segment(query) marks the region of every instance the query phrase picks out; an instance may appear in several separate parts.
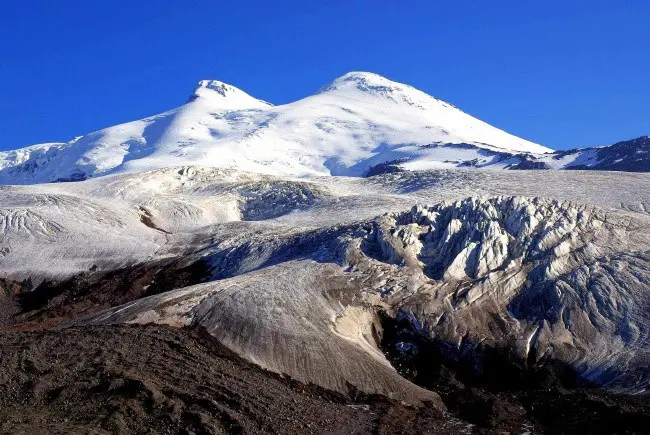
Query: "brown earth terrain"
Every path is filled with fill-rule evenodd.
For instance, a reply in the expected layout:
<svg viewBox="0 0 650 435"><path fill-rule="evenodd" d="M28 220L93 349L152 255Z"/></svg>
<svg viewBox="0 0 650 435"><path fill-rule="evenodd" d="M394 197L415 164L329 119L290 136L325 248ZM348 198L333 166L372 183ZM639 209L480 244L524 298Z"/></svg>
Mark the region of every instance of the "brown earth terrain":
<svg viewBox="0 0 650 435"><path fill-rule="evenodd" d="M413 408L381 397L360 395L352 387L348 396L330 392L312 385L305 385L260 369L242 360L199 332L160 326L133 326L93 327L24 332L8 332L0 334L0 432L15 434L120 434L305 433L378 433L456 433L466 430L467 425L447 417L431 407Z"/></svg>
<svg viewBox="0 0 650 435"><path fill-rule="evenodd" d="M79 312L88 313L143 296L128 289L142 288L142 282L155 284L147 288L154 293L166 290L168 281L197 282L203 272L191 266L160 278L161 267L130 270L111 278L104 276L82 278L57 285L45 282L36 292L21 293L19 283L5 284L1 304L5 324L0 330L0 434L120 434L303 433L377 434L446 433L650 433L650 400L647 395L617 395L579 381L565 366L548 363L538 367L523 367L495 349L480 377L472 370L471 363L444 358L437 344L416 339L402 326L385 318L380 346L402 376L441 395L450 413L443 414L428 403L416 408L379 396L364 395L351 386L347 396L261 369L237 356L199 329L180 329L157 325L122 325L58 328ZM399 344L410 343L420 350L411 360L395 348Z"/></svg>
<svg viewBox="0 0 650 435"><path fill-rule="evenodd" d="M302 384L287 377L263 370L234 355L202 331L151 325L125 325L8 332L0 333L0 432L10 434L119 434L153 433L159 434L268 433L410 434L415 433L546 433L647 433L650 423L650 402L644 396L620 396L591 388L564 388L559 380L544 377L546 384L517 388L507 384L497 389L488 379L471 379L464 375L462 367L455 367L429 353L434 362L427 371L416 365L398 367L404 375L439 392L451 412L445 415L431 406L412 407L382 397L361 394L351 386L348 395L331 392L316 386Z"/></svg>

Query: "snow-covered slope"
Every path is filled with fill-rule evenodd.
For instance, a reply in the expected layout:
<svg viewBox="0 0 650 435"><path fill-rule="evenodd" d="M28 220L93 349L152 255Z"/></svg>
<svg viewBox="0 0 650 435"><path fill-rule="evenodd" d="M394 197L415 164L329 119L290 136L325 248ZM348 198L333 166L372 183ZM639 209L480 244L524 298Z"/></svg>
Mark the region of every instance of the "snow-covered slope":
<svg viewBox="0 0 650 435"><path fill-rule="evenodd" d="M314 95L286 105L275 106L257 99L234 87L217 81L202 80L187 103L169 112L108 128L62 143L43 144L0 153L0 184L26 184L57 181L73 181L107 174L133 172L190 164L243 170L278 175L364 175L371 167L385 162L407 161L410 169L429 169L458 166L458 162L476 161L481 165L495 164L502 167L503 154L551 152L547 148L516 137L465 114L455 107L409 86L394 82L373 73L351 72L337 79ZM448 144L461 145L449 149Z"/></svg>

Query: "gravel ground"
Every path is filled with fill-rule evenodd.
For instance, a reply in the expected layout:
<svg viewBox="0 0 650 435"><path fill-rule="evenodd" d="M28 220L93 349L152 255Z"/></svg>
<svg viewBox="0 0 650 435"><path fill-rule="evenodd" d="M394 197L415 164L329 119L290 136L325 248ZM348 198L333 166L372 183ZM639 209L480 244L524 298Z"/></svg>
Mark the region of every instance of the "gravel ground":
<svg viewBox="0 0 650 435"><path fill-rule="evenodd" d="M348 397L310 385L305 385L260 369L238 358L200 332L157 326L122 326L74 328L56 330L0 333L0 432L5 433L64 433L68 434L143 433L342 433L460 433L468 430L468 425L449 417L430 407L413 408L379 397L363 396L351 390Z"/></svg>

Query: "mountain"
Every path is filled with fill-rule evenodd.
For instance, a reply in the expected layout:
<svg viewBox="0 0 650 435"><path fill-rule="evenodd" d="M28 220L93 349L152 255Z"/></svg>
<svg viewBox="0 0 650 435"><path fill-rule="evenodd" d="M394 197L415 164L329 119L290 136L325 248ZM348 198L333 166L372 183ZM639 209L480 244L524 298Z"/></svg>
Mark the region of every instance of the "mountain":
<svg viewBox="0 0 650 435"><path fill-rule="evenodd" d="M551 152L547 148L513 136L468 115L453 106L413 88L370 73L354 72L340 77L314 95L286 105L275 106L257 99L234 87L218 81L201 81L187 103L171 111L140 120L123 124L78 137L68 143L48 143L0 153L0 184L26 184L57 181L72 181L108 174L134 172L188 164L237 169L279 175L342 175L363 176L373 165L400 160L408 169L427 169L456 166L455 161L478 161L484 164L498 164L503 154Z"/></svg>
<svg viewBox="0 0 650 435"><path fill-rule="evenodd" d="M3 153L0 192L0 347L0 432L43 432L76 432L281 433L643 433L650 423L650 180L647 136L605 147L555 152L502 132L416 89L367 73L350 73L308 98L277 107L219 81L202 81L185 105L166 113L92 133L65 144L45 144ZM540 171L515 169L575 169ZM476 170L485 167L514 170Z"/></svg>

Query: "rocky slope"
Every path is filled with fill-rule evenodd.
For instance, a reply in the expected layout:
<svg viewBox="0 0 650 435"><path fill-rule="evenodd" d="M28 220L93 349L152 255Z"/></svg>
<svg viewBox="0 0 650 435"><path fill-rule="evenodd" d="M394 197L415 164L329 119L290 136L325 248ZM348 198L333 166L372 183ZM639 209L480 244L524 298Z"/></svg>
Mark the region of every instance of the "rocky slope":
<svg viewBox="0 0 650 435"><path fill-rule="evenodd" d="M509 158L510 162L506 168L513 169L554 169L587 170L622 171L637 172L650 172L650 137L644 136L632 140L624 141L608 146L558 151L542 155L520 154Z"/></svg>
<svg viewBox="0 0 650 435"><path fill-rule="evenodd" d="M398 432L469 433L471 426L430 408L414 408L381 397L359 394L337 394L312 385L306 385L259 369L222 348L199 332L155 326L70 329L63 331L27 332L0 335L3 351L0 357L0 432L17 434L38 433L82 434L147 433L169 434L186 433L322 433L323 427L334 433L377 433L386 434Z"/></svg>
<svg viewBox="0 0 650 435"><path fill-rule="evenodd" d="M443 370L432 387L444 392L446 401L462 419L427 406L413 407L378 396L368 396L352 389L346 394L339 394L264 371L232 354L199 330L185 330L155 325L91 327L0 334L0 431L4 433L99 433L276 433L427 433L444 434L521 432L538 433L643 433L650 419L650 404L641 396L623 396L586 388L523 388L520 393L494 391L470 381L451 378ZM441 364L434 354L428 364ZM464 387L462 381L475 387Z"/></svg>

